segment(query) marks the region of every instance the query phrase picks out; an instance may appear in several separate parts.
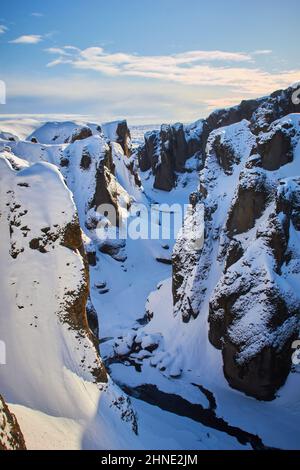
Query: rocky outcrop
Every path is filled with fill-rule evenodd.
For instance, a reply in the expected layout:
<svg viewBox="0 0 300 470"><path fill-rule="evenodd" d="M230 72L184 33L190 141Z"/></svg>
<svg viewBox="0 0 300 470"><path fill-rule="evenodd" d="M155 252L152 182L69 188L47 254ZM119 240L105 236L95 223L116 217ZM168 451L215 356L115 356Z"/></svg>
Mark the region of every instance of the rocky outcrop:
<svg viewBox="0 0 300 470"><path fill-rule="evenodd" d="M176 181L176 172L184 172L187 159L198 153L199 159L203 150L202 131L202 124L198 123L192 126L185 126L181 123L173 125L162 125L160 130L150 132L145 135L145 145L139 148L137 153L141 171L146 171L151 169L154 176L154 187L162 190L169 191L173 188Z"/></svg>
<svg viewBox="0 0 300 470"><path fill-rule="evenodd" d="M271 189L268 185L267 177L265 172L258 168L247 170L241 173L239 184L235 198L229 211L229 215L227 223L227 230L230 237L247 231L254 227L256 221L262 214L266 206Z"/></svg>
<svg viewBox="0 0 300 470"><path fill-rule="evenodd" d="M205 221L204 244L195 257L191 251L186 253L181 235L175 246L173 261L173 284L174 314L181 314L184 322L203 314L208 302L209 339L211 344L222 351L224 374L230 386L260 400L273 400L280 387L284 384L291 369L292 344L299 334L300 322L299 318L300 298L296 285L300 270L299 248L297 242L300 225L299 166L300 114L288 115L266 125L271 115L264 112L272 108L275 118L294 106L285 101L292 91L288 90L261 100L255 114L263 118L253 129L254 120L244 121L212 131L208 139L204 169L200 173L199 197L204 206Z"/></svg>
<svg viewBox="0 0 300 470"><path fill-rule="evenodd" d="M0 316L2 336L8 348L7 354L20 362L3 369L3 383L10 397L16 395L18 388L13 382L10 371L15 366L20 371L22 367L23 356L14 356L10 350L14 344L16 336L20 344L20 355L25 349L31 360L30 372L22 371L26 383L28 374L39 374L42 357L46 368L47 361L53 360L55 364L60 363L63 370L66 351L82 350L82 356L78 365L83 374L90 374L91 380L103 383L107 381L106 372L98 353L98 343L89 326L86 307L89 295L89 279L88 266L84 251L81 231L72 195L65 185L61 174L54 166L47 163L39 163L29 166L23 161L24 168L17 171L13 170L5 157L1 157L1 212L2 256L6 256L8 269L18 273L22 281L18 286L10 285L10 274L5 282L2 278L3 289L9 292L13 289L17 303L5 304L10 321ZM10 322L22 310L22 333L24 340L19 337L21 333L18 328L12 329ZM43 342L43 350L36 354L36 366L33 358L33 350L38 349L39 341ZM60 337L65 350L54 342ZM45 325L50 337L43 338ZM41 381L38 377L32 383Z"/></svg>
<svg viewBox="0 0 300 470"><path fill-rule="evenodd" d="M131 156L132 147L130 130L129 130L126 119L121 121L116 121L102 124L101 128L104 135L108 141L118 143L121 147L124 153L127 157Z"/></svg>
<svg viewBox="0 0 300 470"><path fill-rule="evenodd" d="M116 133L117 137L116 142L120 144L123 150L125 155L130 158L132 148L131 141L131 136L130 131L128 127L127 122L128 121L124 120L119 122L116 129Z"/></svg>
<svg viewBox="0 0 300 470"><path fill-rule="evenodd" d="M298 134L293 122L276 122L270 126L267 133L263 133L258 137L256 146L253 150L253 154L258 154L261 158L258 164L263 168L267 170L274 171L293 161L293 150L297 142L297 134Z"/></svg>
<svg viewBox="0 0 300 470"><path fill-rule="evenodd" d="M205 149L208 138L211 132L217 129L235 124L244 120L250 121L251 131L256 135L267 130L271 123L289 114L300 112L300 104L292 97L298 87L294 86L284 90L280 90L267 97L242 101L239 105L229 108L215 111L205 119L196 122L188 126L178 124L171 126L163 125L160 131L154 131L145 135L145 144L138 149L137 153L141 171L152 169L154 177L154 184L156 188L169 191L176 184L176 172L184 171L185 163L191 157L197 154L201 162L205 157ZM277 135L273 141L273 149L280 148L285 152L285 145L289 145L284 136ZM228 162L230 168L230 150L224 146L218 153L220 159ZM272 157L272 166L276 165L276 157ZM216 140L215 145L219 145ZM266 157L266 167L268 158Z"/></svg>
<svg viewBox="0 0 300 470"><path fill-rule="evenodd" d="M284 90L278 90L262 100L258 108L253 112L252 116L249 120L251 121L251 128L254 134L258 135L261 132L266 132L271 123L288 115L291 114L300 112L300 101L295 99L295 93L299 89L299 85L296 85Z"/></svg>
<svg viewBox="0 0 300 470"><path fill-rule="evenodd" d="M75 129L72 134L68 142L73 143L77 140L83 140L87 138L92 136L93 134L92 130L87 126L81 126L83 127L77 128Z"/></svg>
<svg viewBox="0 0 300 470"><path fill-rule="evenodd" d="M293 267L287 260L289 225L291 221L276 213L270 215L265 226L260 228L255 239L237 263L229 268L216 287L210 303L210 312L209 316L210 328L209 339L215 347L222 349L225 376L232 387L261 400L269 400L273 399L278 388L284 384L291 367L291 346L294 340L298 337L300 300L290 287L282 287L278 273L288 283L288 273L296 272L300 266L300 259L293 254Z"/></svg>
<svg viewBox="0 0 300 470"><path fill-rule="evenodd" d="M10 411L0 394L0 450L26 450L25 440L16 418Z"/></svg>
<svg viewBox="0 0 300 470"><path fill-rule="evenodd" d="M184 222L184 225L175 245L172 256L172 290L175 315L181 315L184 322L188 322L192 318L196 318L198 314L197 310L193 305L191 301L193 294L193 289L198 279L199 274L197 268L201 254L201 249L203 252L203 242L205 234L204 225L204 219L203 206L199 203L200 195L196 193L191 195L190 202L191 203Z"/></svg>

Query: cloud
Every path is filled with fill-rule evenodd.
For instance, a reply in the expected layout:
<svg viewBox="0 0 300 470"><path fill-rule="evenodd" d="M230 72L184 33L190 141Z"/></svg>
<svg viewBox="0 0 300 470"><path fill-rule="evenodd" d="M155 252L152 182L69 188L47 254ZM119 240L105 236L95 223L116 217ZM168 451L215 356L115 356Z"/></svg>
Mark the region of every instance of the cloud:
<svg viewBox="0 0 300 470"><path fill-rule="evenodd" d="M10 43L17 44L36 44L42 41L43 39L42 35L37 35L33 34L31 35L23 35L11 41L10 42Z"/></svg>
<svg viewBox="0 0 300 470"><path fill-rule="evenodd" d="M148 56L120 52L112 53L107 52L101 47L90 47L82 50L68 46L61 49L56 59L48 63L47 67L53 67L62 64L66 64L77 70L94 71L98 72L105 76L118 77L131 77L156 80L163 82L172 82L191 86L226 87L244 94L260 95L268 93L275 89L287 86L292 83L299 80L300 70L288 70L272 73L255 66L254 56L270 53L270 50L260 50L253 53L214 51L188 51L180 54Z"/></svg>
<svg viewBox="0 0 300 470"><path fill-rule="evenodd" d="M205 90L198 90L194 87L183 88L180 84L154 82L150 87L147 81L134 81L117 77L113 79L102 77L93 78L83 75L73 75L66 77L55 77L39 79L30 76L19 78L14 76L5 78L9 85L6 112L11 113L67 113L97 115L100 122L126 118L132 123L152 123L180 121L192 121L207 115L206 105L202 103L202 98L208 95Z"/></svg>
<svg viewBox="0 0 300 470"><path fill-rule="evenodd" d="M32 11L31 16L36 17L42 17L45 15L43 13L37 12L33 12Z"/></svg>
<svg viewBox="0 0 300 470"><path fill-rule="evenodd" d="M51 47L44 50L47 52L53 54L58 54L62 56L68 56L70 55L65 48Z"/></svg>
<svg viewBox="0 0 300 470"><path fill-rule="evenodd" d="M252 55L267 55L272 54L273 51L268 49L263 49L265 50L257 50L252 52Z"/></svg>
<svg viewBox="0 0 300 470"><path fill-rule="evenodd" d="M0 27L0 34L4 34L8 29L6 26L1 24Z"/></svg>

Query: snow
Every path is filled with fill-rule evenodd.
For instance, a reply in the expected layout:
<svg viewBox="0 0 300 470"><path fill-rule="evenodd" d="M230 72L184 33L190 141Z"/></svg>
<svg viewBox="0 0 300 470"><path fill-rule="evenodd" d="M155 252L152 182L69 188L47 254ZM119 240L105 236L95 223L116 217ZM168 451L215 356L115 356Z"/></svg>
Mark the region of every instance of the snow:
<svg viewBox="0 0 300 470"><path fill-rule="evenodd" d="M109 445L119 447L122 437L115 434L113 426L114 413L119 417L115 419L121 423L117 408L113 411L112 402L119 392L111 382L104 388L96 384L91 369L102 366L91 340L85 332L74 330L66 321L65 306L73 292L79 292L84 281L84 265L80 253L60 245L61 230L75 219L76 212L73 197L66 185L59 170L52 164L39 162L16 172L2 155L0 159L1 181L1 241L0 253L1 265L7 268L0 273L1 296L3 309L0 318L1 339L5 342L7 351L7 364L1 368L1 391L8 402L20 406L20 416L28 415L27 409L39 411L36 419L47 429L47 419L42 421L41 414L71 421L82 421L86 435L86 447L105 448ZM53 236L43 253L29 247L29 241L42 235L41 229L49 227ZM92 427L102 428L102 432L95 434L86 428L92 417L95 421ZM48 446L55 447L57 438L55 433ZM9 220L14 232L9 232ZM100 399L103 404L98 411ZM129 435L128 441L135 439Z"/></svg>
<svg viewBox="0 0 300 470"><path fill-rule="evenodd" d="M109 363L110 376L117 385L135 387L145 384L153 384L166 393L179 395L191 403L209 407L208 398L192 384L202 385L214 395L217 405L216 414L236 426L260 436L266 445L287 449L299 448L298 428L300 416L299 373L291 374L276 400L270 403L259 402L229 388L223 374L221 353L208 342L208 317L209 301L216 286L224 274L220 258L220 242L230 207L240 183L240 175L250 154L255 138L247 121L213 131L208 141L206 163L199 180L208 191L207 206L215 210L212 224L205 228L215 235L210 246L203 244L203 205L199 204L195 212L187 215L186 224L200 233L200 243L193 254L204 262L199 266L185 266L189 277L181 293L190 298L194 292L193 308L199 314L188 323L182 323L181 309L173 309L171 266L156 262L156 258L171 257L182 242L182 235L173 234L166 240L161 237L157 240L127 239L124 249L125 259L121 262L97 251L98 262L90 271L91 299L99 317L101 357ZM29 448L102 449L154 448L183 449L247 449L233 438L194 421L133 398L132 405L138 420L139 435L135 436L129 423L124 423L112 403L121 392L112 381L101 388L94 383L87 369L80 366L81 357L86 357L86 364L94 363L95 353L89 339L85 338L78 347L76 335L52 313L58 310L62 294L57 277L62 276L68 289L76 289L81 281L82 260L79 254L56 245L51 253L35 253L34 259L28 247L13 262L8 255L9 237L5 220L1 220L1 234L5 233L0 249L0 258L7 268L1 275L1 297L8 314L0 316L0 331L8 346L7 354L11 362L7 369L1 367L1 391L17 417ZM101 126L104 136L91 125L94 136L70 145L65 141L81 121L73 119L62 124L49 123L37 130L38 120L31 119L16 124L0 121L0 129L17 134L22 140L28 135L35 135L40 143L0 141L0 150L9 144L11 152L4 151L1 158L1 201L6 215L7 188L14 188L16 197L28 211L24 220L32 229L32 235L38 236L43 226L63 225L74 217L74 202L77 208L86 243L92 243L97 250L100 245L96 232L87 229L85 223L94 212L86 209L94 189L95 166L85 173L79 168L82 151L86 147L96 163L100 162L107 147L106 139L115 140L117 122ZM199 185L197 166L193 158L188 161L189 173L179 174L176 187L168 193L154 189L152 171L141 173L142 187L137 187L125 156L119 144L112 142L112 153L115 166L115 181L121 195L119 200L129 220L135 220L134 210L138 203L177 204L182 207ZM273 273L272 258L266 253L262 258L263 240L254 242L258 228L266 223L274 207L269 206L253 228L239 238L254 269L261 271L264 267L270 282L278 282L279 288L294 290L299 284L299 273L283 269L280 282ZM294 150L294 162L267 176L271 186L284 178L288 192L293 188L292 176L299 175L300 148L298 143ZM230 175L226 174L216 158L213 144L218 135L221 142L234 148L236 158ZM250 324L257 320L256 328L261 328L262 321L254 304L232 334L255 334ZM159 126L131 128L134 146L139 145L145 129L151 132ZM202 120L184 128L188 136L201 135ZM299 248L299 233L291 227L289 245L295 253ZM139 373L129 361L112 362L116 356L128 356L142 367ZM290 115L277 126L287 121L298 127L299 115ZM69 166L58 171L56 167L64 156L69 159ZM140 324L146 312L153 318L145 325ZM134 341L142 347L136 354L131 349ZM161 215L160 211L152 224L157 229ZM15 293L19 302L26 308L19 310L15 304ZM247 185L253 172L245 171L245 181ZM132 213L124 209L129 199L132 205ZM211 269L201 273L202 264L208 264ZM29 184L29 188L18 186L16 181ZM17 236L16 248L24 247ZM22 168L17 173L12 168L13 164ZM246 357L255 352L245 348ZM26 190L31 192L30 198L23 196ZM158 349L147 351L154 343ZM34 306L30 306L30 298L34 298ZM60 137L52 142L58 132ZM247 271L241 266L242 275ZM66 263L73 267L68 271Z"/></svg>

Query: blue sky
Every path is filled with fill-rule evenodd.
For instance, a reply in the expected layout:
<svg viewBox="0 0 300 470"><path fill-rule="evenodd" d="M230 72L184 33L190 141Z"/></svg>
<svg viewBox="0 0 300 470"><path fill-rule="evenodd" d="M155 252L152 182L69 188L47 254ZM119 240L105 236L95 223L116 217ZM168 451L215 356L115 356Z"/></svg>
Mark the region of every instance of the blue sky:
<svg viewBox="0 0 300 470"><path fill-rule="evenodd" d="M269 0L245 2L240 0L215 0L211 2L196 0L85 0L46 1L38 0L17 1L2 0L0 16L0 79L5 81L7 89L7 104L0 106L0 113L40 113L89 114L104 120L127 117L131 123L151 123L165 121L190 121L206 115L214 108L234 104L242 99L263 95L300 80L299 45L300 0Z"/></svg>

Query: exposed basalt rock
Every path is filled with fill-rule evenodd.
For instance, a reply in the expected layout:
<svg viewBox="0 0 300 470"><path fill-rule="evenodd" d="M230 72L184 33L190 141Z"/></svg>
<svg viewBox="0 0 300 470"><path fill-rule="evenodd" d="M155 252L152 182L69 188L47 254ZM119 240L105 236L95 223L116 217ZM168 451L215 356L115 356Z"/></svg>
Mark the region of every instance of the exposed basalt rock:
<svg viewBox="0 0 300 470"><path fill-rule="evenodd" d="M192 203L187 213L182 232L174 247L172 257L172 290L175 315L181 315L183 321L187 322L192 318L196 318L199 312L191 303L191 298L193 294L193 290L198 278L197 265L199 262L200 257L203 253L203 239L204 235L203 222L203 207L196 201L199 201L199 195L194 194L192 198ZM203 275L205 270L203 269Z"/></svg>
<svg viewBox="0 0 300 470"><path fill-rule="evenodd" d="M83 244L81 230L77 216L72 222L67 224L64 228L62 232L62 236L61 245L66 247L72 250L77 250L82 251L83 249Z"/></svg>
<svg viewBox="0 0 300 470"><path fill-rule="evenodd" d="M67 158L61 158L60 162L60 166L64 168L64 167L68 167L69 165L69 159Z"/></svg>
<svg viewBox="0 0 300 470"><path fill-rule="evenodd" d="M89 298L86 305L86 309L88 322L90 328L93 333L95 339L97 340L99 337L99 327L98 316L96 311L90 298Z"/></svg>
<svg viewBox="0 0 300 470"><path fill-rule="evenodd" d="M225 256L225 271L234 264L242 257L244 252L241 243L237 240L233 239L230 243L228 249L228 250Z"/></svg>
<svg viewBox="0 0 300 470"><path fill-rule="evenodd" d="M93 134L91 129L87 126L83 126L80 128L78 128L74 130L71 137L68 141L70 141L70 143L73 143L78 140L82 140L92 136Z"/></svg>
<svg viewBox="0 0 300 470"><path fill-rule="evenodd" d="M82 282L80 288L75 291L67 291L64 297L64 301L61 307L61 312L60 316L61 320L69 325L72 330L76 330L79 334L86 335L91 339L97 351L99 343L98 338L99 330L97 316L89 296L89 271L87 257L85 253L79 222L77 216L71 223L67 224L61 233L61 245L66 247L74 251L79 251L83 259L84 267L82 274ZM96 380L100 382L107 382L107 376L105 368L100 360L92 372Z"/></svg>
<svg viewBox="0 0 300 470"><path fill-rule="evenodd" d="M185 171L185 166L187 159L198 153L200 159L200 155L203 150L202 131L202 126L200 131L198 127L186 127L179 123L174 125L162 125L160 130L150 132L145 135L145 145L139 148L137 153L141 171L146 171L151 168L155 178L154 183L154 187L162 190L169 191L173 188L176 181L176 172L181 172Z"/></svg>
<svg viewBox="0 0 300 470"><path fill-rule="evenodd" d="M222 350L225 376L231 386L258 399L265 400L272 400L278 388L284 384L291 367L291 344L298 335L299 322L297 318L298 305L287 302L280 292L278 286L268 280L266 271L262 268L260 273L250 269L248 275L243 274L238 271L228 274L217 288L210 304L210 321L209 339L214 346ZM257 317L259 311L260 321Z"/></svg>
<svg viewBox="0 0 300 470"><path fill-rule="evenodd" d="M145 135L145 144L138 149L137 153L141 171L148 171L151 167L155 177L157 162L167 167L160 170L161 174L169 180L165 184L161 178L155 179L156 188L167 190L170 186L175 184L176 179L173 173L177 171L183 172L186 160L196 154L204 156L206 144L210 133L214 130L246 120L251 122L251 131L257 135L261 132L265 132L271 123L291 113L300 112L300 104L293 99L296 87L291 87L285 90L280 90L267 97L251 100L244 100L239 105L229 108L215 111L207 118L188 126L177 124L173 126L162 126L161 131L154 131ZM231 152L227 155L226 148L222 148L222 153L225 153L221 163L226 165ZM279 142L276 136L274 146L275 154L280 150L276 150L276 142L284 149L284 142ZM270 170L275 163L268 163L267 157L266 168ZM271 160L276 161L279 156L274 156ZM230 171L230 164L229 169L224 167L225 171ZM167 153L167 157L163 154Z"/></svg>
<svg viewBox="0 0 300 470"><path fill-rule="evenodd" d="M298 337L294 334L286 343L283 349L279 351L271 347L266 347L261 351L259 355L255 356L245 364L241 366L237 365L235 358L238 352L237 347L227 340L222 351L224 366L224 374L231 387L241 391L248 395L260 400L264 400L268 401L274 399L276 392L285 382L291 367L291 350L292 342Z"/></svg>
<svg viewBox="0 0 300 470"><path fill-rule="evenodd" d="M284 90L279 90L273 93L268 97L264 98L249 120L251 121L251 129L256 134L266 131L271 123L288 115L294 113L300 113L300 102L297 103L293 95L300 87L296 85Z"/></svg>
<svg viewBox="0 0 300 470"><path fill-rule="evenodd" d="M134 161L132 160L128 162L127 168L131 174L134 178L134 182L136 185L136 186L140 188L142 185L141 179L140 178L139 173L137 169Z"/></svg>
<svg viewBox="0 0 300 470"><path fill-rule="evenodd" d="M262 214L265 208L270 193L270 189L267 183L266 176L263 172L258 169L254 169L252 170L247 170L241 174L239 187L236 196L229 213L227 224L227 229L230 236L231 236L245 232L254 227L256 221Z"/></svg>
<svg viewBox="0 0 300 470"><path fill-rule="evenodd" d="M174 165L170 158L168 152L162 151L160 157L161 161L156 164L155 169L155 173L154 188L166 191L171 191L175 185L176 177L174 171Z"/></svg>
<svg viewBox="0 0 300 470"><path fill-rule="evenodd" d="M96 171L96 179L94 196L93 197L89 204L90 207L100 211L102 215L107 216L107 217L112 225L119 225L119 209L118 198L121 187L117 182L114 175L115 168L112 157L112 150L110 146L106 151L104 159L99 161ZM114 209L114 213L108 210L110 206ZM101 211L101 205L105 209L103 214Z"/></svg>
<svg viewBox="0 0 300 470"><path fill-rule="evenodd" d="M222 350L225 376L231 386L260 400L274 400L277 389L285 383L291 367L291 344L298 337L300 300L292 289L280 283L278 275L288 279L288 273L299 272L300 264L299 255L289 249L289 233L292 222L292 201L296 201L300 191L289 181L286 188L281 184L277 192L276 212L269 215L267 222L259 227L255 239L237 263L229 268L216 287L210 302L209 322L210 326L209 335L210 342L216 347ZM283 202L286 194L289 194L288 202Z"/></svg>
<svg viewBox="0 0 300 470"><path fill-rule="evenodd" d="M281 212L286 215L286 217L292 221L294 227L298 232L300 229L300 177L294 177L281 180L279 186L277 190L276 201L276 208L277 214Z"/></svg>
<svg viewBox="0 0 300 470"><path fill-rule="evenodd" d="M210 132L215 129L216 129L234 124L243 120L243 119L250 120L253 114L264 102L265 98L249 100L244 100L238 105L230 108L218 110L213 112L206 120L206 122Z"/></svg>
<svg viewBox="0 0 300 470"><path fill-rule="evenodd" d="M261 165L263 169L270 170L278 170L282 166L286 164L291 162L293 158L293 151L291 143L291 139L287 132L279 128L271 135L269 139L262 141L258 143L256 151L261 157Z"/></svg>
<svg viewBox="0 0 300 470"><path fill-rule="evenodd" d="M117 140L116 140L121 146L126 156L130 157L131 153L131 136L130 131L128 127L126 119L118 123L116 130Z"/></svg>
<svg viewBox="0 0 300 470"><path fill-rule="evenodd" d="M277 263L276 270L281 275L281 266L285 260L286 252L288 246L289 236L289 220L287 217L279 219L276 214L271 214L269 218L268 225L268 231L259 228L256 234L257 238L262 238L268 247L272 249L273 255L276 262Z"/></svg>
<svg viewBox="0 0 300 470"><path fill-rule="evenodd" d="M10 411L0 394L0 450L26 450L25 440L16 418Z"/></svg>
<svg viewBox="0 0 300 470"><path fill-rule="evenodd" d="M124 251L125 245L126 245L125 240L111 240L107 239L107 240L101 242L99 246L99 251L110 256L117 261L121 262L125 261L127 257Z"/></svg>
<svg viewBox="0 0 300 470"><path fill-rule="evenodd" d="M87 256L88 264L91 266L96 266L97 262L97 260L96 251L87 251Z"/></svg>
<svg viewBox="0 0 300 470"><path fill-rule="evenodd" d="M88 170L92 162L92 159L90 154L87 148L84 148L82 154L81 162L80 163L80 167L84 170Z"/></svg>
<svg viewBox="0 0 300 470"><path fill-rule="evenodd" d="M205 313L208 302L209 339L211 344L222 351L224 374L230 385L240 391L261 400L271 400L275 398L277 390L284 384L291 369L291 344L299 334L300 295L296 286L299 278L300 266L298 239L300 227L300 196L299 163L300 115L280 116L293 106L285 101L291 91L285 91L259 101L255 113L257 121L254 134L254 121L245 121L215 130L208 137L204 169L200 172L199 197L204 206L205 222L205 233L203 246L194 258L184 245L184 235L180 235L176 243L173 256L173 285L174 315L181 314L183 322ZM272 117L279 120L271 123L265 111L274 107ZM213 125L218 125L222 122L216 119Z"/></svg>
<svg viewBox="0 0 300 470"><path fill-rule="evenodd" d="M97 209L101 206L112 206L115 211L113 215L108 211L107 215L111 223L118 226L119 222L119 209L117 197L118 197L117 187L115 183L115 179L110 170L102 163L100 163L97 169L96 178L96 187L94 196L91 202L90 206Z"/></svg>
<svg viewBox="0 0 300 470"><path fill-rule="evenodd" d="M137 150L137 157L139 164L140 171L144 172L150 170L151 168L151 163L149 155L146 148L146 142L145 145L140 146Z"/></svg>

